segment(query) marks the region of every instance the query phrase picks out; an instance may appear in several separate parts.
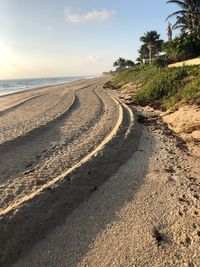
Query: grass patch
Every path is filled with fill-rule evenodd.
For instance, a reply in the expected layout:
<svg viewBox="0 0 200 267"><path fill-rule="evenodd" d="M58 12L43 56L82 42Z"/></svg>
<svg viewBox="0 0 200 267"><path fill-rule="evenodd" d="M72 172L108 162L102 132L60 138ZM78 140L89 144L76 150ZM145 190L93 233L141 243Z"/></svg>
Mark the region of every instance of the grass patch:
<svg viewBox="0 0 200 267"><path fill-rule="evenodd" d="M124 85L129 84L137 86L134 92L133 98L137 104L142 105L148 105L165 110L166 110L172 107L177 103L181 101L197 103L200 99L200 66L186 66L174 68L163 68L159 69L152 65L147 65L132 69L126 70L114 75L112 81L106 86L112 88L120 90Z"/></svg>
<svg viewBox="0 0 200 267"><path fill-rule="evenodd" d="M150 66L146 65L147 66L143 66L133 69L126 70L117 74L114 75L112 81L112 85L115 87L119 89L124 85L128 83L131 83L137 86L143 84L144 84L157 72L157 68L155 66L149 65Z"/></svg>
<svg viewBox="0 0 200 267"><path fill-rule="evenodd" d="M137 69L127 70L115 75L111 83L116 88L120 88L124 85L131 82L131 83L136 85L140 85L138 91L134 94L133 98L138 104L143 105L150 105L161 109L166 110L172 107L181 100L186 102L191 101L195 102L200 99L200 66L186 66L174 68L170 68L158 69L151 65L149 66L143 66Z"/></svg>
<svg viewBox="0 0 200 267"><path fill-rule="evenodd" d="M156 102L156 106L160 105L161 109L165 110L170 108L174 106L177 102L182 101L187 101L193 99L197 99L199 95L200 86L200 71L199 67L190 67L186 67L172 68L159 71L156 75L139 90L133 98L141 104L147 103L154 105Z"/></svg>
<svg viewBox="0 0 200 267"><path fill-rule="evenodd" d="M200 75L198 75L198 77L191 82L187 84L186 85L181 91L180 94L181 99L185 100L186 102L190 101L194 101L195 103L195 101L200 99Z"/></svg>

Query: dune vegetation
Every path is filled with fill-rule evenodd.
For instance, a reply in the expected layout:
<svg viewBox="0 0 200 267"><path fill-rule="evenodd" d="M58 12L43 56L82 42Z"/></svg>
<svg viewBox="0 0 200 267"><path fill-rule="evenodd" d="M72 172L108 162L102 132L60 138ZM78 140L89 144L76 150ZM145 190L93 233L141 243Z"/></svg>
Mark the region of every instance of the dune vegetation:
<svg viewBox="0 0 200 267"><path fill-rule="evenodd" d="M126 70L118 74L114 75L112 82L113 87L118 89L122 88L127 84L134 89L133 92L133 99L136 104L145 105L151 105L165 110L170 108L180 101L186 102L190 102L197 103L200 97L200 66L187 66L175 68L170 68L158 69L152 65L143 66L145 67L140 67L137 69L130 70Z"/></svg>
<svg viewBox="0 0 200 267"><path fill-rule="evenodd" d="M160 39L160 35L155 31L147 31L140 39L142 44L138 51L139 55L136 62L120 58L114 62L114 67L116 67L116 71L113 76L113 80L109 83L110 88L121 89L126 87L133 92L132 95L133 100L136 104L145 105L151 105L161 109L166 110L172 107L177 103L182 101L187 102L198 103L200 100L200 66L188 66L184 65L181 67L168 68L169 63L170 64L195 58L200 57L200 0L195 0L191 1L185 0L176 1L168 0L167 4L176 4L179 9L180 10L168 16L167 21L172 17L177 18L175 23L173 26L169 21L168 28L168 40L166 41ZM173 38L173 30L180 29L180 33Z"/></svg>

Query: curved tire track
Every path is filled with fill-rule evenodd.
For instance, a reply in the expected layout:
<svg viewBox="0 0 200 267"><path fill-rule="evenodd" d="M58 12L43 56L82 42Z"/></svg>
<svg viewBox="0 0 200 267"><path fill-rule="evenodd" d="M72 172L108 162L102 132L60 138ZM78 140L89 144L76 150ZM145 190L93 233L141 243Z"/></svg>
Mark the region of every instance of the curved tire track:
<svg viewBox="0 0 200 267"><path fill-rule="evenodd" d="M46 234L63 221L66 216L94 191L116 171L119 166L128 159L137 148L140 132L132 122L132 119L128 110L118 102L118 106L121 114L119 119L113 128L109 136L102 141L96 149L89 154L73 167L42 188L42 190L36 192L32 195L10 207L1 214L0 227L1 242L0 243L0 263L4 266L8 266L16 260L19 256L23 255L39 240ZM125 135L131 124L131 129L125 139ZM105 167L102 169L102 164Z"/></svg>
<svg viewBox="0 0 200 267"><path fill-rule="evenodd" d="M2 207L8 202L13 201L15 197L15 194L21 194L23 193L22 189L25 185L26 188L26 183L31 181L26 176L31 172L32 176L38 177L37 172L35 173L31 170L35 169L35 164L37 164L37 160L34 162L34 158L32 161L35 163L29 168L29 171L24 172L28 174L27 175L23 173L16 173L18 168L22 172L26 171L23 169L23 162L28 160L28 153L23 161L22 157L22 166L20 166L21 162L14 158L22 151L25 150L29 151L31 142L33 144L32 146L35 150L34 146L38 144L37 143L37 139L41 143L43 138L46 143L46 137L54 135L54 128L59 128L62 123L66 121L67 122L69 116L73 115L73 112L79 108L79 99L77 95L77 91L82 91L79 88L76 92L70 106L62 116L60 116L55 120L47 125L42 126L37 128L27 135L14 140L9 142L8 144L4 144L0 146L0 155L2 155L2 160L1 164L3 164L1 169L2 175L2 181L6 181L6 179L10 179L5 184L1 186L0 190L1 194L1 203ZM78 138L80 139L82 135L88 132L88 135L94 126L101 118L103 114L103 108L104 104L101 98L96 91L96 87L93 92L100 103L100 108L98 112L93 116L93 120L83 125L86 127L80 131L72 132L70 136L70 142L72 142ZM2 162L6 162L8 157L3 158L4 155L11 155L12 160L10 163L8 174L3 174L6 170L5 164ZM52 156L51 153L50 155L45 155L45 161L49 157L51 161ZM69 141L66 139L65 143L61 144L64 146L67 146ZM10 193L5 196L5 190L6 190ZM53 153L56 149L54 146L52 151ZM30 155L34 155L32 150ZM44 170L47 170L44 164ZM53 139L49 141L50 144ZM47 173L48 177L51 175ZM34 145L34 139L36 144ZM13 161L13 167L11 166ZM36 181L36 177L34 180ZM52 164L55 165L55 163ZM27 187L30 188L30 186Z"/></svg>
<svg viewBox="0 0 200 267"><path fill-rule="evenodd" d="M31 101L40 97L49 94L47 93L43 93L45 94L40 94L29 98L24 100L21 102L15 105L5 109L1 111L0 112L0 116L5 115L5 114L15 110L16 108L20 107L25 104Z"/></svg>
<svg viewBox="0 0 200 267"><path fill-rule="evenodd" d="M69 86L59 87L58 91L51 89L45 93L41 94L39 100L35 102L35 97L30 98L17 106L15 106L1 114L0 119L1 128L0 135L0 144L13 140L21 136L23 136L29 133L35 129L41 126L46 125L60 116L65 112L70 100L72 93L78 89L83 89L93 85L96 82L92 81L84 84L80 83L78 85L74 85L70 88ZM26 117L26 112L28 113Z"/></svg>

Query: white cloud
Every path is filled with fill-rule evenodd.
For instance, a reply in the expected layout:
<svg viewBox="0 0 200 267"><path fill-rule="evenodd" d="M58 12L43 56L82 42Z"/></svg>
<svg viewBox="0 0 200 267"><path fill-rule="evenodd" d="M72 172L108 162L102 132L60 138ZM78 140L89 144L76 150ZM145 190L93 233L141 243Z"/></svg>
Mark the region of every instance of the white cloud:
<svg viewBox="0 0 200 267"><path fill-rule="evenodd" d="M103 59L100 57L91 55L81 60L81 64L85 65L86 64L94 64L102 61Z"/></svg>
<svg viewBox="0 0 200 267"><path fill-rule="evenodd" d="M72 12L69 8L65 9L65 14L67 21L73 24L79 24L83 22L102 22L107 20L114 16L116 13L116 11L114 10L108 11L110 10L104 9L103 9L99 11L95 10L89 12L85 14L78 13L76 12Z"/></svg>

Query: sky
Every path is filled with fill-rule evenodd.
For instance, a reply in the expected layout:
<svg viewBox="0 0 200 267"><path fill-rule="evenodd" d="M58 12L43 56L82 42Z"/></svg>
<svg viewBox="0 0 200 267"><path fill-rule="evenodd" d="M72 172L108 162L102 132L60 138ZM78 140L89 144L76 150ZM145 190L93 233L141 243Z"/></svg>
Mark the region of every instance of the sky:
<svg viewBox="0 0 200 267"><path fill-rule="evenodd" d="M112 69L113 62L119 57L135 60L138 55L138 50L141 45L139 39L146 31L153 30L157 30L161 34L161 38L167 40L167 23L164 19L177 8L170 4L166 4L166 0L55 0L0 0L0 79L18 79L40 77L55 77L99 74L105 71Z"/></svg>

